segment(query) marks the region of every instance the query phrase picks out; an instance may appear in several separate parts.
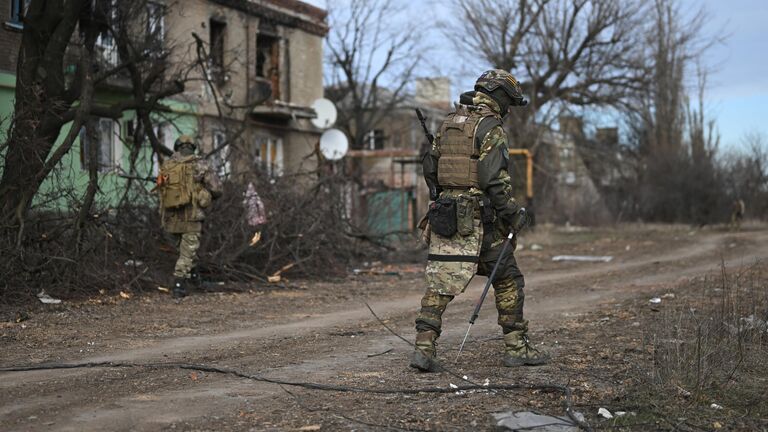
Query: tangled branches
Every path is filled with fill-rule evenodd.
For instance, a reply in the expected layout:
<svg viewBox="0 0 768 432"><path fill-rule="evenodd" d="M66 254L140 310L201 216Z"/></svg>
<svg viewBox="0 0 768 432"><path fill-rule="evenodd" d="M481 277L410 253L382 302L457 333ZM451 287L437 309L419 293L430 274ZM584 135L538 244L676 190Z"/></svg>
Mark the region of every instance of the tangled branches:
<svg viewBox="0 0 768 432"><path fill-rule="evenodd" d="M343 176L312 173L271 177L257 168L245 175L239 175L237 181L226 182L225 195L210 207L203 232L199 268L204 277L226 281L265 281L269 275L282 272L309 277L325 277L342 274L351 260L377 254L380 250L347 218L348 182ZM94 291L151 288L169 281L176 255L174 239L163 231L158 214L156 196L149 191L150 184L133 180L121 181L122 197L117 203L95 202L84 223L79 222L78 202L64 190L56 190L47 206L41 206L29 217L21 247L17 247L15 231L8 227L2 230L0 249L4 258L0 264L0 301L6 305L28 301L40 290L65 298L88 295ZM111 176L102 176L100 187L105 188Z"/></svg>

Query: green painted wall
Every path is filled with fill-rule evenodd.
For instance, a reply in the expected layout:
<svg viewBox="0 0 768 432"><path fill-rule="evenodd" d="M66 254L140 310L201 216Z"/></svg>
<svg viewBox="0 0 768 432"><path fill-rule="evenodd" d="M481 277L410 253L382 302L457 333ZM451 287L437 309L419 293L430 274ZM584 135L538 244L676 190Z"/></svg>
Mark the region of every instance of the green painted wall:
<svg viewBox="0 0 768 432"><path fill-rule="evenodd" d="M82 198L88 183L88 173L81 160L82 146L78 138L72 148L42 185L34 204L38 208L70 208ZM120 142L116 142L116 161L119 168L109 172L101 172L99 179L99 192L97 196L97 208L103 209L117 204L123 193L127 180L119 175L118 172L129 174L131 143L126 137L130 136L127 132L128 124L135 116L135 112L126 112L118 122ZM163 102L168 111L152 115L157 124L166 123L170 126L166 128L171 143L179 134L196 135L197 127L196 107L181 102L168 100ZM0 72L0 142L5 142L13 109L15 75ZM135 166L136 172L130 174L141 177L154 176L151 149L146 144L139 152ZM120 100L122 94L97 92L96 103L108 104ZM58 147L69 131L69 126L64 126L56 144ZM154 184L144 181L145 188L149 190ZM2 170L2 159L0 159L0 173Z"/></svg>

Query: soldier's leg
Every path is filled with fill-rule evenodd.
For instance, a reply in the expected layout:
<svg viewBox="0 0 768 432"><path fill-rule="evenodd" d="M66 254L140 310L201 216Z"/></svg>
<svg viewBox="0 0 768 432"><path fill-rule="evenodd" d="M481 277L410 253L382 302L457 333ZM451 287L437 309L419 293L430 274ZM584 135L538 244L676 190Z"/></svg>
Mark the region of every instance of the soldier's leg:
<svg viewBox="0 0 768 432"><path fill-rule="evenodd" d="M179 257L175 265L174 274L176 280L173 291L173 297L183 297L187 295L187 284L188 280L191 276L191 270L195 267L197 260L197 252L200 246L200 234L195 232L181 234L179 245Z"/></svg>
<svg viewBox="0 0 768 432"><path fill-rule="evenodd" d="M505 366L536 365L547 363L549 357L545 353L541 353L529 343L527 332L528 322L523 318L524 298L524 278L512 253L507 253L503 256L500 255L502 245L497 242L481 252L481 270L483 275L490 275L497 259L501 259L493 282L498 318L498 323L502 328L504 336L505 352L503 360Z"/></svg>
<svg viewBox="0 0 768 432"><path fill-rule="evenodd" d="M505 353L503 359L504 365L510 367L526 365L540 365L549 362L549 356L535 348L530 342L527 334L528 328L528 321L523 318L524 294L523 288L524 283L522 278L507 277L494 283L495 296L498 313L498 323L502 328L504 336Z"/></svg>
<svg viewBox="0 0 768 432"><path fill-rule="evenodd" d="M440 294L428 288L421 301L421 308L416 320L416 328L417 332L414 352L412 356L410 366L425 371L433 371L437 370L437 364L435 363L436 353L436 340L440 336L442 323L442 316L449 302L453 300L454 296Z"/></svg>

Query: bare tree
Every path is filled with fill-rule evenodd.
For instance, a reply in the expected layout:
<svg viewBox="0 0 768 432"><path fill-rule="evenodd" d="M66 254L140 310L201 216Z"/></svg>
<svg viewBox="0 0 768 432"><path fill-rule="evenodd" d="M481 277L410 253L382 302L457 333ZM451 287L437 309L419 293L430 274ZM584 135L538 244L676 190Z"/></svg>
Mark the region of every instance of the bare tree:
<svg viewBox="0 0 768 432"><path fill-rule="evenodd" d="M627 106L630 130L635 134L639 153L645 156L653 154L657 155L678 154L684 150L683 144L686 127L686 116L688 101L686 86L688 75L696 66L699 76L699 101L703 102L707 71L700 67L702 54L720 39L704 38L703 28L707 21L707 13L701 8L687 20L683 17L679 3L674 0L656 0L648 13L652 19L648 28L644 30L647 63L650 67L649 74L653 79L647 83L646 91L637 93ZM698 113L703 115L703 105Z"/></svg>
<svg viewBox="0 0 768 432"><path fill-rule="evenodd" d="M639 93L627 106L627 115L632 145L636 156L635 162L637 183L634 189L639 206L637 214L643 218L670 221L688 221L700 224L708 223L720 217L716 208L724 206L722 200L725 195L720 181L721 173L715 158L719 139L714 121L706 118L706 95L708 71L702 67L701 61L707 49L721 39L703 36L708 17L705 10L701 8L687 18L682 12L680 3L675 0L656 0L649 11L650 23L644 33L652 79L647 85L647 91ZM695 87L695 92L692 97L689 87Z"/></svg>
<svg viewBox="0 0 768 432"><path fill-rule="evenodd" d="M126 110L136 110L145 127L141 128L152 136L147 114L159 106L161 99L183 92L183 69L176 69L172 75L166 61L167 47L157 43L158 34L149 31L152 18L146 1L104 0L32 0L24 17L24 27L18 60L14 115L8 135L3 174L0 180L0 214L9 227L18 227L18 240L22 238L25 219L34 198L43 182L71 148L85 122L93 116L117 118ZM126 75L131 78L133 96L108 105L94 104L94 90ZM96 42L111 41L119 56L103 52ZM62 142L55 148L56 139L66 127L70 127ZM87 194L95 193L95 176L91 176L91 182ZM156 138L151 140L156 151L163 151ZM93 201L86 195L85 202ZM104 54L112 57L105 61Z"/></svg>
<svg viewBox="0 0 768 432"><path fill-rule="evenodd" d="M538 143L531 127L544 108L556 106L622 106L630 96L642 90L647 80L642 58L640 1L617 2L612 0L455 0L455 5L460 14L458 22L447 24L446 35L467 52L485 60L490 66L506 70L516 75L530 100L530 109L513 111L511 134L518 146L536 148ZM457 27L465 31L456 32Z"/></svg>
<svg viewBox="0 0 768 432"><path fill-rule="evenodd" d="M347 8L330 7L330 31L327 41L330 85L325 94L339 106L338 126L352 138L352 148L363 148L366 134L375 128L385 117L388 112L403 101L407 85L411 82L415 68L421 57L418 48L417 33L407 28L407 24L398 19L398 2L390 0L352 0Z"/></svg>

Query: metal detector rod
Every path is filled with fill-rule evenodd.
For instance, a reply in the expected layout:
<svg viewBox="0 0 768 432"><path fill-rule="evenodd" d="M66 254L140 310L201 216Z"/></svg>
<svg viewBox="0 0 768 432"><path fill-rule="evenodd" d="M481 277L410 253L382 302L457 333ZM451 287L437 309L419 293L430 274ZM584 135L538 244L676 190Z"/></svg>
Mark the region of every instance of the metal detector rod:
<svg viewBox="0 0 768 432"><path fill-rule="evenodd" d="M516 233L514 230L509 233L502 246L501 251L492 271L486 283L483 291L476 305L473 313L469 321L469 326L456 357L455 362L457 361L462 351L472 326L479 315L480 310L490 287L494 279L505 252Z"/></svg>

